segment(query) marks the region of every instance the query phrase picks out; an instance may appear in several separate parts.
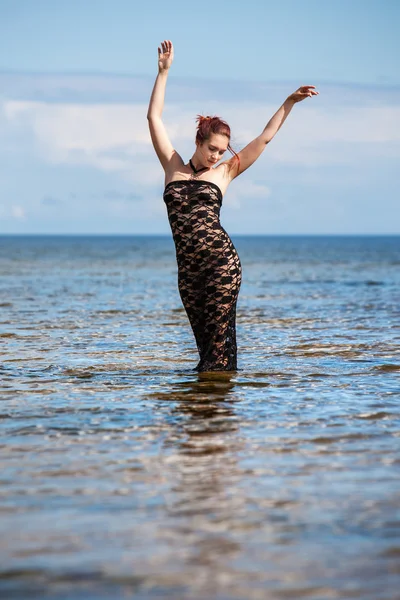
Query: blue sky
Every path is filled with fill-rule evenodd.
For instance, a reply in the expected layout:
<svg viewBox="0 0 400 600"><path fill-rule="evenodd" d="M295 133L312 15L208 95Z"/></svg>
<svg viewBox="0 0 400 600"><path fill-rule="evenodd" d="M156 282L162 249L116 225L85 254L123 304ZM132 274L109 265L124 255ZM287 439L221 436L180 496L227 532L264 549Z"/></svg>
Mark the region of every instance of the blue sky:
<svg viewBox="0 0 400 600"><path fill-rule="evenodd" d="M218 114L232 125L234 146L239 149L258 134L285 98L301 84L315 84L321 95L295 106L286 123L254 166L232 183L224 199L222 222L230 233L400 233L399 180L400 137L399 2L361 0L260 2L223 1L218 3L163 2L154 0L139 7L135 1L80 1L0 0L0 233L169 233L162 197L163 175L149 141L145 114L157 67L157 46L163 38L173 39L176 55L168 86L165 119L171 138L186 160L193 153L194 117L198 112Z"/></svg>

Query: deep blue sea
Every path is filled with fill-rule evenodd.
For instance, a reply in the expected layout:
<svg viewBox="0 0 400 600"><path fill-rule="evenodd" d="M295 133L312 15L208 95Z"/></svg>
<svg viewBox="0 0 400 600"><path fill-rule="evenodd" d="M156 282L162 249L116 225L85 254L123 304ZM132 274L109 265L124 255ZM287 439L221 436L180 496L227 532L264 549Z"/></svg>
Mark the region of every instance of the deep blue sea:
<svg viewBox="0 0 400 600"><path fill-rule="evenodd" d="M174 246L169 236L0 236L0 599L100 600L104 599L251 600L399 600L400 590L400 236L314 237L232 237L244 268L237 313L238 373L196 374L198 358L194 340L178 292Z"/></svg>

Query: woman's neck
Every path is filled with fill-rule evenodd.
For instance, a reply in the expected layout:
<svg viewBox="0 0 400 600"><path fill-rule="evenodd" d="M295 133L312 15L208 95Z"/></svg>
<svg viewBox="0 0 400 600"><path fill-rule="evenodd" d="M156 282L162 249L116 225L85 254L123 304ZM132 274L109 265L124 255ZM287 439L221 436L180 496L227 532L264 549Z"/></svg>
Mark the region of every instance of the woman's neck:
<svg viewBox="0 0 400 600"><path fill-rule="evenodd" d="M192 170L195 174L209 170L209 167L205 166L204 165L203 163L199 161L195 155L193 155L189 162L189 165Z"/></svg>

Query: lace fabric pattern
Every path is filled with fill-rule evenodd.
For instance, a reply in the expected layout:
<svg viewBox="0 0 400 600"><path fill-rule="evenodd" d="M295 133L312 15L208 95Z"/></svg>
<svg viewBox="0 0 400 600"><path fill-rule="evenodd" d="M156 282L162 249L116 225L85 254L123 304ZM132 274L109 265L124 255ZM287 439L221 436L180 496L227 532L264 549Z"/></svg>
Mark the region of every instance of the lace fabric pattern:
<svg viewBox="0 0 400 600"><path fill-rule="evenodd" d="M241 264L236 250L228 235L221 225L219 220L222 201L222 193L218 186L212 182L197 179L175 181L168 184L164 192L164 199L175 245L178 268L178 284L179 292L193 331L200 357L197 367L197 371L237 371L236 321L236 305L241 283Z"/></svg>

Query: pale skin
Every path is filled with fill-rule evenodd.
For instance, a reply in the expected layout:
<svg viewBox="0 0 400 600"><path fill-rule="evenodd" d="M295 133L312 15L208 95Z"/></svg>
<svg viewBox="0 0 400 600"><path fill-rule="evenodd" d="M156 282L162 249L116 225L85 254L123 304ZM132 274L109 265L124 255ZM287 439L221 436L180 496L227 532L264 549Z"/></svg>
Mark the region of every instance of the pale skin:
<svg viewBox="0 0 400 600"><path fill-rule="evenodd" d="M222 161L230 140L225 135L213 134L201 144L197 143L195 151L191 158L193 164L196 169L207 168L198 175L197 179L211 182L217 185L224 195L231 181L242 173L257 160L283 124L295 104L320 93L311 85L303 85L287 97L283 104L268 122L262 132L238 153L240 161L234 157ZM165 185L174 181L189 179L193 172L189 163L185 163L173 146L166 131L162 118L168 74L174 58L174 49L171 40L164 40L158 50L158 73L152 93L147 116L153 145L165 173Z"/></svg>

